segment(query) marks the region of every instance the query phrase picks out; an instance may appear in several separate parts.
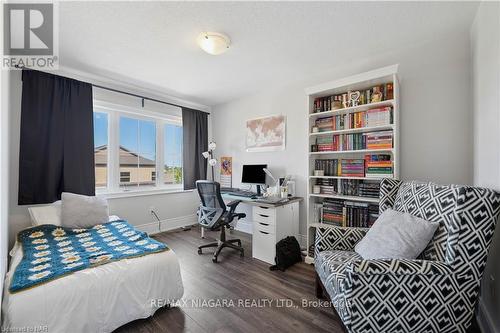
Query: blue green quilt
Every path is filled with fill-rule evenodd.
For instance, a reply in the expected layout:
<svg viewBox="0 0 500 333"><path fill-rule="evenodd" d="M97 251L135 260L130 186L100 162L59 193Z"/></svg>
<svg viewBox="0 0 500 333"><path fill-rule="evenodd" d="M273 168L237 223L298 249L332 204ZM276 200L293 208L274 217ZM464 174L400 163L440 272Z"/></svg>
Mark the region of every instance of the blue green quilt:
<svg viewBox="0 0 500 333"><path fill-rule="evenodd" d="M22 247L23 258L16 268L9 290L13 293L39 285L64 276L80 270L127 258L137 257L168 250L166 245L148 237L146 233L137 230L124 220L121 220L98 225L88 229L76 229L60 227L53 225L42 225L26 229L18 233L17 239Z"/></svg>

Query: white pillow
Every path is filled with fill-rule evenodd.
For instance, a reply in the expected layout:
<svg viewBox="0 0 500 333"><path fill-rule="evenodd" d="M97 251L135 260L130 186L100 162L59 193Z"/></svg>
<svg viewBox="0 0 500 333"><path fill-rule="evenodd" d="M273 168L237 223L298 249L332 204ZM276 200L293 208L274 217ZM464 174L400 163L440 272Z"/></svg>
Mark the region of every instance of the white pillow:
<svg viewBox="0 0 500 333"><path fill-rule="evenodd" d="M108 205L107 200L99 197L74 194L74 193L63 192L61 198L62 198L61 215L62 226L73 228L89 228L101 223L104 223L108 221Z"/></svg>
<svg viewBox="0 0 500 333"><path fill-rule="evenodd" d="M37 226L35 225L50 224L60 226L61 224L61 202L60 200L48 205L43 206L29 207L28 209L31 219L32 225Z"/></svg>
<svg viewBox="0 0 500 333"><path fill-rule="evenodd" d="M426 247L432 238L439 225L439 222L432 222L404 213L390 209L388 209L383 212L360 242L355 247L355 251L365 259L415 259Z"/></svg>

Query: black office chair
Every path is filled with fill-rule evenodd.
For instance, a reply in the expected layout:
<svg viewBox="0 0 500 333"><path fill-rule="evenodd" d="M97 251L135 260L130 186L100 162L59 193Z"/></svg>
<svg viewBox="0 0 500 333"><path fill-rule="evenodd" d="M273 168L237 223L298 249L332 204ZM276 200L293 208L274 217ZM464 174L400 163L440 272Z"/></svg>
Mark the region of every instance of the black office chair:
<svg viewBox="0 0 500 333"><path fill-rule="evenodd" d="M214 231L221 230L220 241L202 245L198 247L198 254L202 254L202 248L216 247L212 260L216 264L217 258L222 249L226 247L232 248L240 251L240 255L244 257L244 250L241 245L241 239L236 239L226 240L225 229L230 227L229 224L236 218L243 218L247 215L243 213L235 213L236 207L242 200L235 200L228 203L229 210L228 211L220 192L220 185L218 182L199 180L196 184L201 203L198 212L198 223L204 228Z"/></svg>

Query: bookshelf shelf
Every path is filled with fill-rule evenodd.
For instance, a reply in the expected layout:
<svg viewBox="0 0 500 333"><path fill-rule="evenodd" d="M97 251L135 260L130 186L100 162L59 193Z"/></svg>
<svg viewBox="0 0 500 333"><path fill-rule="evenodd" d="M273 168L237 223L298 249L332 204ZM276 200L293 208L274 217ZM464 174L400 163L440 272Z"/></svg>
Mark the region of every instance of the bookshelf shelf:
<svg viewBox="0 0 500 333"><path fill-rule="evenodd" d="M308 134L312 137L326 135L344 134L353 133L359 133L376 131L389 130L394 129L394 125L388 125L384 126L380 126L368 127L358 128L339 130L321 132L313 133Z"/></svg>
<svg viewBox="0 0 500 333"><path fill-rule="evenodd" d="M315 113L309 113L309 118L318 118L343 114L356 112L365 111L369 109L374 108L386 106L394 106L395 100L391 99L392 100L387 100L379 102L365 104L352 107L349 107L335 110L319 112Z"/></svg>
<svg viewBox="0 0 500 333"><path fill-rule="evenodd" d="M305 89L307 97L307 118L309 151L312 145L318 146L330 144L328 136L343 135L342 140L351 140L348 147L356 147L355 142L359 143L359 136L378 131L392 131L392 149L365 149L357 150L308 152L308 190L306 203L307 207L307 263L314 263L312 247L314 243L315 227L339 227L321 221L343 215L346 224L343 228L348 228L353 225L370 225L377 216L378 210L379 198L362 196L357 194L371 195L375 196L379 189L379 183L384 177L382 172L392 172L394 178L399 178L400 165L399 160L399 99L398 64L315 86ZM381 87L383 98L389 96L389 100L321 112L314 112L315 109L333 107L334 103L339 101L338 96L345 102L344 95L348 92L360 91L366 98L370 98L372 92L377 93L375 86ZM388 124L380 126L372 126L312 133L312 127L321 127L318 123L324 126L331 120L327 119L317 120L321 118L340 116L347 115L334 121L350 121L350 127L368 125ZM359 174L359 170L367 171L366 167L373 168L380 173L380 177L326 176L314 176L314 168L323 169L327 174L344 173ZM383 113L369 113L375 117L361 121L355 113L383 107L392 107L390 122ZM313 186L319 186L321 192L348 193L353 195L335 194L313 194ZM371 140L383 145L386 138L378 138L368 134L366 141L371 136ZM392 170L388 170L383 161L388 161L390 155ZM392 88L386 85L392 83ZM381 110L377 112L388 112Z"/></svg>
<svg viewBox="0 0 500 333"><path fill-rule="evenodd" d="M317 194L311 194L308 196L312 197L325 198L340 199L352 201L367 202L376 203L380 202L378 198L374 198L357 196L337 195Z"/></svg>
<svg viewBox="0 0 500 333"><path fill-rule="evenodd" d="M350 179L369 180L374 180L374 181L383 179L383 177L378 178L374 177L358 177L340 176L309 176L310 179Z"/></svg>
<svg viewBox="0 0 500 333"><path fill-rule="evenodd" d="M329 151L315 152L311 152L308 154L313 155L329 155L344 154L363 153L363 154L370 153L393 153L395 149L364 149L362 150L356 150L336 151Z"/></svg>

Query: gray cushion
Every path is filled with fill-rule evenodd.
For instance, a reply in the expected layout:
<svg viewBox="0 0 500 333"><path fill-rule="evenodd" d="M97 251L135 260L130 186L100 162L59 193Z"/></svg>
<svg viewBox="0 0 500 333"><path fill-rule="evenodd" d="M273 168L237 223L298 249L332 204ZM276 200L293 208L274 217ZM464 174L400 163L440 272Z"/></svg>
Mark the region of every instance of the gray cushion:
<svg viewBox="0 0 500 333"><path fill-rule="evenodd" d="M89 228L101 223L104 223L108 221L108 205L107 200L99 197L80 195L66 192L62 192L61 218L62 226L73 228Z"/></svg>
<svg viewBox="0 0 500 333"><path fill-rule="evenodd" d="M355 251L365 259L415 259L426 247L432 238L439 225L437 222L430 222L406 213L399 212L392 209L386 209L380 216L361 241L355 247Z"/></svg>

